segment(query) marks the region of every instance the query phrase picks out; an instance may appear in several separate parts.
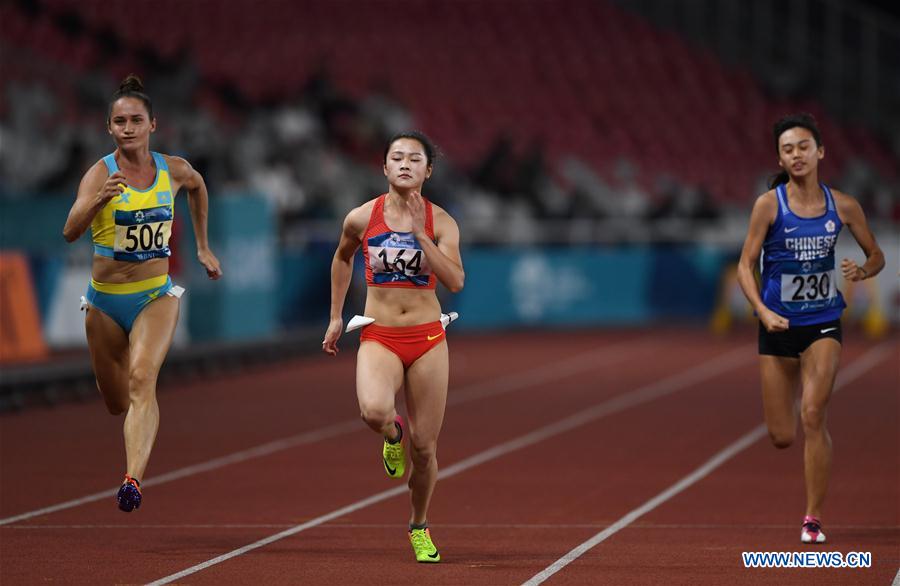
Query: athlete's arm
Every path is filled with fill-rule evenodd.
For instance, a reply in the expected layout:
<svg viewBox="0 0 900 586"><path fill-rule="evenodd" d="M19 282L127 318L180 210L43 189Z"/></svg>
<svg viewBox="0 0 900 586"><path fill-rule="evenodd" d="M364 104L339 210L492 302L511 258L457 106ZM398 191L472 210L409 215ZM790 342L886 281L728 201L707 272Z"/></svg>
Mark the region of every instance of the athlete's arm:
<svg viewBox="0 0 900 586"><path fill-rule="evenodd" d="M98 161L85 174L80 183L75 201L70 211L63 229L63 236L67 242L72 242L80 238L90 225L98 212L113 198L121 194L125 189L125 175L120 171L107 176L107 167L102 161Z"/></svg>
<svg viewBox="0 0 900 586"><path fill-rule="evenodd" d="M434 274L451 292L456 293L463 289L465 277L459 250L459 229L454 219L443 210L433 205L434 223L434 234L438 244L433 243L425 231L425 202L417 191L409 196L408 204L413 222L413 233L423 251Z"/></svg>
<svg viewBox="0 0 900 586"><path fill-rule="evenodd" d="M184 187L188 192L190 212L197 249L198 260L205 268L209 278L215 280L222 276L222 271L219 261L209 248L208 241L207 221L208 215L208 192L203 178L185 159L178 157L166 156L167 162L173 183L173 190L177 191L178 187Z"/></svg>
<svg viewBox="0 0 900 586"><path fill-rule="evenodd" d="M777 206L775 199L771 191L760 196L754 205L751 215L748 232L737 268L737 278L743 292L768 332L787 330L789 324L789 320L773 312L763 303L755 277L758 266L761 249L770 225L774 222Z"/></svg>
<svg viewBox="0 0 900 586"><path fill-rule="evenodd" d="M857 281L872 277L878 274L885 266L884 254L878 245L867 223L864 212L857 200L845 194L834 191L838 212L842 222L849 228L853 236L866 255L866 261L860 268L854 260L844 258L841 263L841 268L844 278L849 281Z"/></svg>
<svg viewBox="0 0 900 586"><path fill-rule="evenodd" d="M363 206L351 211L346 217L343 223L341 237L333 259L331 271L331 298L330 321L323 342L323 351L333 356L338 352L337 341L343 330L342 313L346 295L352 277L353 263L354 256L361 243L368 216Z"/></svg>

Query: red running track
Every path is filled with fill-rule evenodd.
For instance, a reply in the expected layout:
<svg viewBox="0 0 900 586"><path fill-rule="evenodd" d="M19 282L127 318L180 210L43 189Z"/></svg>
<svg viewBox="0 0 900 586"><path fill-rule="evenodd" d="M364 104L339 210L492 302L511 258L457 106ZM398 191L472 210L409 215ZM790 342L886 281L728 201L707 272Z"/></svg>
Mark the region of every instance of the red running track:
<svg viewBox="0 0 900 586"><path fill-rule="evenodd" d="M313 357L252 372L161 389L162 424L145 485L144 507L128 516L116 510L113 494L123 468L122 419L107 416L100 401L0 417L0 580L4 584L58 583L73 584L151 583L162 579L193 584L523 584L605 529L611 534L550 576L546 584L891 584L900 568L900 467L897 338L876 344L848 335L842 363L843 385L832 401L829 422L836 457L824 520L830 543L816 547L799 544L799 523L803 515L802 446L776 452L763 437L732 453L677 494L664 493L761 423L756 354L750 335L717 340L700 331L666 329L451 337L451 395L439 452L442 474L429 517L444 562L437 565L416 565L404 533L409 504L402 484L383 476L379 440L356 419L353 350L346 346L339 358ZM872 568L747 569L740 558L744 551L871 552ZM237 555L233 552L287 530L295 533ZM83 497L85 502L40 515L33 512ZM200 570L196 567L223 555L234 556Z"/></svg>

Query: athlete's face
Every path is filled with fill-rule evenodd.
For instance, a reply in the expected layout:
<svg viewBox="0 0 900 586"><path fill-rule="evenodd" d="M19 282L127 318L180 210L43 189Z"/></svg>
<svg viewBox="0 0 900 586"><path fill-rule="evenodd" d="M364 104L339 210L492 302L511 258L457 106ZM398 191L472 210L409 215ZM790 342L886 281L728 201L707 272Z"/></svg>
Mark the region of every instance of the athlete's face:
<svg viewBox="0 0 900 586"><path fill-rule="evenodd" d="M803 177L817 170L818 161L824 157L824 147L817 144L813 135L807 128L795 127L784 131L779 138L779 165L793 177Z"/></svg>
<svg viewBox="0 0 900 586"><path fill-rule="evenodd" d="M122 97L113 104L108 125L108 131L113 137L118 147L125 150L136 150L148 147L150 134L156 130L156 119L150 119L146 106L140 99L129 97Z"/></svg>
<svg viewBox="0 0 900 586"><path fill-rule="evenodd" d="M424 146L416 139L402 138L393 142L390 147L384 165L384 173L391 185L400 189L419 189L427 178L431 175L432 167L427 158Z"/></svg>

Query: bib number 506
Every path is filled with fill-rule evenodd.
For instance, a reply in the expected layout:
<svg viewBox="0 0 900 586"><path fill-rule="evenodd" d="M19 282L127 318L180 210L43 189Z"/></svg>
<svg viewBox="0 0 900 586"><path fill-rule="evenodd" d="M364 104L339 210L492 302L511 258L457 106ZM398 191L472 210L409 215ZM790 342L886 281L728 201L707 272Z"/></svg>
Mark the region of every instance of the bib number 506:
<svg viewBox="0 0 900 586"><path fill-rule="evenodd" d="M152 225L148 224L140 225L131 225L127 227L124 238L125 242L124 251L129 252L134 252L140 248L143 251L163 248L165 241L164 233L163 229L164 223L160 222L155 224L156 228L155 231Z"/></svg>

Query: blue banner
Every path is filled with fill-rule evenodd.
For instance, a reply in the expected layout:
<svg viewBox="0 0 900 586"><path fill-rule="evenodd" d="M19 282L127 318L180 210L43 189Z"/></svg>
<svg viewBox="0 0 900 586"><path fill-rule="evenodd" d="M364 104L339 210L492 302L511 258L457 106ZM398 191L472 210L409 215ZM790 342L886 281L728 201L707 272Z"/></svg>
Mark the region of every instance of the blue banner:
<svg viewBox="0 0 900 586"><path fill-rule="evenodd" d="M718 274L725 256L721 251L705 251L696 246L670 247L635 246L622 248L553 248L526 250L514 249L469 249L464 254L466 281L465 289L452 299L453 309L460 313L459 328L477 329L540 326L638 325L665 319L702 318L708 315L714 305Z"/></svg>

